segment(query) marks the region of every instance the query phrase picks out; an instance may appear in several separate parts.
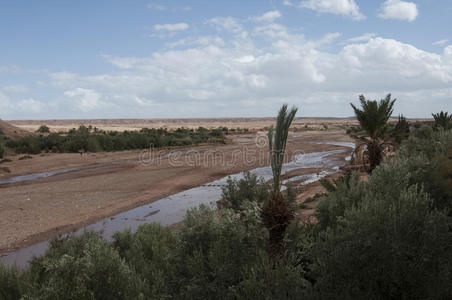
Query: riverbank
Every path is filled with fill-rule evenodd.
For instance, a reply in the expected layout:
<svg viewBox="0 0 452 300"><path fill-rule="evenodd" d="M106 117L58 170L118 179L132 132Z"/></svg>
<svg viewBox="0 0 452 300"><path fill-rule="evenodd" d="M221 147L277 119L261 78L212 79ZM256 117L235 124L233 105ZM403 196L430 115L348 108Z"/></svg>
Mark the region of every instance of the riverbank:
<svg viewBox="0 0 452 300"><path fill-rule="evenodd" d="M100 220L145 204L149 204L157 200L229 175L268 165L268 149L253 135L232 137L231 143L226 145L206 145L172 151L168 149L159 152L156 161L151 161L140 152L132 151L121 153L96 153L88 157L73 156L69 157L65 154L50 154L49 156L35 157L31 160L9 163L12 170L11 176L22 173L28 163L30 169L38 173L56 166L66 167L81 166L94 163L119 162L115 164L71 172L20 184L1 188L2 195L0 201L0 253L4 254L77 229ZM328 151L341 148L340 146L313 143L325 141L350 141L343 131L326 131L324 132L310 132L294 135L289 139L288 148L289 157L296 155L321 151Z"/></svg>

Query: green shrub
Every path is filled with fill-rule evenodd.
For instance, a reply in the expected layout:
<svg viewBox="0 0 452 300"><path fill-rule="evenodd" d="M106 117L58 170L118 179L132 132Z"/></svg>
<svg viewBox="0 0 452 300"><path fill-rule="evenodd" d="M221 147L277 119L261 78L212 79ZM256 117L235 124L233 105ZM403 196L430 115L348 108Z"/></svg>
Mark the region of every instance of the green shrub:
<svg viewBox="0 0 452 300"><path fill-rule="evenodd" d="M237 288L235 299L266 299L270 300L277 299L302 299L308 284L302 277L303 270L299 267L290 265L283 262L276 263L263 255L258 262L245 271L243 279Z"/></svg>
<svg viewBox="0 0 452 300"><path fill-rule="evenodd" d="M330 299L447 299L452 291L452 236L449 230L450 222L444 214L435 211L429 212L428 208L431 202L428 196L414 186L406 190L395 190L392 197L384 199L381 195L369 193L360 208L347 211L339 226L327 230L321 237L320 241L314 248L314 255L317 262L315 271L318 275L316 290L323 298Z"/></svg>
<svg viewBox="0 0 452 300"><path fill-rule="evenodd" d="M365 298L376 299L446 299L452 294L452 234L449 229L451 224L445 213L432 209L433 200L417 185L412 185L409 161L400 157L390 163L382 164L374 170L359 202L345 210L342 218L338 219L335 227L330 227L321 234L311 253L316 262L311 276L316 276L316 292L321 298L342 299L361 299Z"/></svg>
<svg viewBox="0 0 452 300"><path fill-rule="evenodd" d="M409 180L411 184L416 184L423 187L425 192L431 195L433 202L433 206L437 209L447 209L452 212L452 130L445 131L441 130L437 132L431 133L430 138L419 138L415 136L411 136L408 140L403 143L402 148L397 157L405 162L406 170L410 175Z"/></svg>
<svg viewBox="0 0 452 300"><path fill-rule="evenodd" d="M13 268L8 268L4 266L0 262L0 299L5 300L13 300L20 299L23 293L24 285L23 277L21 276L19 271Z"/></svg>
<svg viewBox="0 0 452 300"><path fill-rule="evenodd" d="M3 158L5 153L5 149L3 145L1 143L0 145L0 159L2 159Z"/></svg>
<svg viewBox="0 0 452 300"><path fill-rule="evenodd" d="M177 248L178 238L169 229L154 223L140 226L136 232L132 234L127 230L123 232L117 232L114 236L113 245L125 259L128 265L130 265L144 281L147 297L154 299L161 299L170 298L172 292L171 287L173 283L176 265L175 258Z"/></svg>
<svg viewBox="0 0 452 300"><path fill-rule="evenodd" d="M136 149L145 149L151 147L180 146L196 144L208 142L215 143L224 143L225 140L222 131L218 129L209 130L201 127L197 131L180 128L174 131L169 131L165 129L143 129L139 131L126 131L122 132L112 131L107 132L90 127L81 126L77 129L71 129L67 134L57 133L50 133L47 135L32 135L19 139L11 139L6 142L6 146L16 151L16 153L26 153L37 154L42 151L63 152L71 152L88 151L92 152L101 151L118 151Z"/></svg>
<svg viewBox="0 0 452 300"><path fill-rule="evenodd" d="M330 226L335 226L339 220L343 217L346 211L358 205L362 201L365 189L365 184L359 182L360 175L358 171L353 173L350 173L334 181L334 185L328 182L322 181L323 185L328 187L329 193L323 198L321 198L317 206L316 214L319 224L322 228L326 228Z"/></svg>
<svg viewBox="0 0 452 300"><path fill-rule="evenodd" d="M41 133L48 133L50 132L50 128L49 127L45 125L41 125L36 132Z"/></svg>
<svg viewBox="0 0 452 300"><path fill-rule="evenodd" d="M198 209L190 210L185 218L183 227L180 233L180 247L178 251L179 263L177 267L176 278L178 278L178 291L176 299L233 299L236 290L244 276L244 272L254 265L265 251L266 237L266 232L260 223L260 210L256 204L250 202L240 215L235 214L232 210L221 210L217 216L213 210L203 206Z"/></svg>
<svg viewBox="0 0 452 300"><path fill-rule="evenodd" d="M222 189L222 199L218 203L218 208L231 208L238 212L241 208L245 202L249 202L249 201L258 203L259 205L265 202L269 197L269 186L264 182L262 178L258 178L257 175L249 172L245 172L243 178L238 180L234 179L228 178L227 183Z"/></svg>
<svg viewBox="0 0 452 300"><path fill-rule="evenodd" d="M97 234L93 232L85 232L83 235L66 239L53 241L50 248L46 252L45 257L35 258L31 261L30 270L33 288L27 295L30 299L145 299L142 293L143 283L136 274L110 245Z"/></svg>

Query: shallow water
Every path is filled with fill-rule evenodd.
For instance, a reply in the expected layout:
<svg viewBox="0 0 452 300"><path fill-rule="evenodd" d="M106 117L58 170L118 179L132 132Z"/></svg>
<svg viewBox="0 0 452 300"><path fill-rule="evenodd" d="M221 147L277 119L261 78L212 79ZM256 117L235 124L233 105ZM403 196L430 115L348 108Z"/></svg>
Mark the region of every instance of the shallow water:
<svg viewBox="0 0 452 300"><path fill-rule="evenodd" d="M80 234L87 230L93 230L101 232L106 239L111 239L114 232L129 228L134 232L140 224L153 222L157 222L165 226L182 221L188 209L204 204L214 205L221 198L222 186L227 183L228 178L237 179L243 178L243 173L237 173L211 182L164 198L149 204L138 207L125 212L120 213L110 218L106 218L96 223L87 226L76 231L75 234ZM307 168L323 168L324 170L318 174L315 173L297 176L284 180L282 184L286 184L291 181L298 181L302 180L304 184L311 183L320 179L339 170L339 166L345 164L344 160L335 159L330 157L335 154L347 152L351 149L338 149L336 150L309 153L297 155L292 161L283 165L282 174L295 170ZM16 264L19 268L25 268L32 257L43 255L48 247L48 241L44 241L18 250L7 255L1 258L2 262L7 265L12 265ZM266 181L272 179L272 172L270 166L252 169L251 172L261 177ZM346 147L354 147L354 143L329 142L325 144L336 145Z"/></svg>
<svg viewBox="0 0 452 300"><path fill-rule="evenodd" d="M121 162L111 162L107 163L97 164L92 165L76 167L71 168L61 169L45 172L35 173L7 178L8 179L0 179L0 186L2 185L14 183L25 182L33 181L41 178L45 178L61 174L82 170L94 168L106 166L119 164Z"/></svg>

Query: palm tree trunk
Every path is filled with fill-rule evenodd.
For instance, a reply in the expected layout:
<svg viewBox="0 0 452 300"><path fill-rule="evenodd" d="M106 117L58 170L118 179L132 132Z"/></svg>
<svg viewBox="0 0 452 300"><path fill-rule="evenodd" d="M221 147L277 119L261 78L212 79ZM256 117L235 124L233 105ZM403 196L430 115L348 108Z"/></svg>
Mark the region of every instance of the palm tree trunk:
<svg viewBox="0 0 452 300"><path fill-rule="evenodd" d="M367 149L370 166L370 168L369 172L371 172L381 163L382 159L382 151L381 147L377 141L373 141L367 144Z"/></svg>
<svg viewBox="0 0 452 300"><path fill-rule="evenodd" d="M263 222L269 233L269 243L268 247L269 256L275 258L284 258L285 253L284 238L286 229L290 222L294 218L293 213L288 207L286 200L280 192L272 192L269 201L267 201L262 210L262 218Z"/></svg>

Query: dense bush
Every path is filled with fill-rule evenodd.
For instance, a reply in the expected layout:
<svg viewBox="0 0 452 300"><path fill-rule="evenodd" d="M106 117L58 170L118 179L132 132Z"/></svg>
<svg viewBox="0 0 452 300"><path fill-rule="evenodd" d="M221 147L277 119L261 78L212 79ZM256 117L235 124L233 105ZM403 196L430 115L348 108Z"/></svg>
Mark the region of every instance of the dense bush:
<svg viewBox="0 0 452 300"><path fill-rule="evenodd" d="M320 200L317 207L316 214L319 224L322 228L326 228L330 226L335 226L338 221L343 217L346 211L356 207L362 201L365 189L364 188L364 183L359 182L360 176L358 171L353 173L350 173L334 181L334 186L329 186L329 192L326 197ZM327 185L327 182L323 182L324 185Z"/></svg>
<svg viewBox="0 0 452 300"><path fill-rule="evenodd" d="M225 142L221 129L208 129L200 127L196 130L181 128L173 131L169 131L165 129L147 129L145 128L140 131L126 131L122 132L110 131L101 131L91 127L80 126L79 128L70 130L67 134L51 133L47 135L32 135L19 139L10 139L6 141L6 146L16 151L16 153L24 153L37 154L42 151L47 152L75 152L86 151L90 152L105 151L117 151L137 149L145 149L150 147L181 146L210 142L219 143Z"/></svg>
<svg viewBox="0 0 452 300"><path fill-rule="evenodd" d="M5 300L12 300L19 299L23 292L23 288L24 281L21 277L20 272L13 268L9 269L4 266L0 263L0 299Z"/></svg>
<svg viewBox="0 0 452 300"><path fill-rule="evenodd" d="M452 292L452 236L450 230L450 221L444 213L430 210L431 198L416 186L408 187L406 179L391 181L376 174L372 179L363 201L358 207L347 211L338 226L322 232L312 254L316 261L313 273L318 277L315 288L317 294L326 299L445 299L450 297ZM376 172L380 171L377 167Z"/></svg>
<svg viewBox="0 0 452 300"><path fill-rule="evenodd" d="M178 242L178 238L168 229L157 224L141 225L133 235L129 230L121 232L117 232L114 236L113 246L143 280L146 293L151 299L162 299L169 298L172 292L172 285L177 284L174 280L174 275L177 267L175 254Z"/></svg>
<svg viewBox="0 0 452 300"><path fill-rule="evenodd" d="M407 166L406 170L410 175L410 184L416 184L423 187L425 191L432 197L434 207L438 209L447 209L452 213L452 130L447 131L441 130L433 132L430 126L423 125L417 129L414 129L410 137L402 145L402 147L398 154L398 158L404 160Z"/></svg>
<svg viewBox="0 0 452 300"><path fill-rule="evenodd" d="M244 177L238 180L234 180L229 177L226 185L222 187L222 199L218 203L218 208L231 208L238 212L241 209L244 203L250 201L255 202L260 205L266 201L269 197L269 185L261 179L257 177L257 175L249 172L245 172Z"/></svg>
<svg viewBox="0 0 452 300"><path fill-rule="evenodd" d="M452 244L451 219L446 209L451 209L451 176L450 152L451 132L433 133L421 125L420 130L406 141L395 159L377 167L371 175L368 183L345 185L340 182L318 205L319 226L322 227L304 259L313 262L307 275L314 283L314 296L326 299L443 299L450 298L452 294ZM436 159L448 160L440 165Z"/></svg>
<svg viewBox="0 0 452 300"><path fill-rule="evenodd" d="M49 127L45 125L41 125L36 131L36 132L41 133L50 133L50 129Z"/></svg>
<svg viewBox="0 0 452 300"><path fill-rule="evenodd" d="M217 216L211 209L204 207L190 211L185 218L184 225L179 235L181 240L178 256L178 266L176 276L179 280L178 284L177 299L234 299L239 285L244 276L244 272L253 266L258 259L265 254L263 250L266 240L265 229L260 225L259 208L254 205L248 205L241 216L237 215L230 210L221 210Z"/></svg>
<svg viewBox="0 0 452 300"><path fill-rule="evenodd" d="M143 290L143 283L132 268L120 257L119 253L97 234L93 232L87 232L80 236L69 239L55 240L44 257L32 259L30 267L30 281L32 288L26 295L26 299L110 299L144 299Z"/></svg>

